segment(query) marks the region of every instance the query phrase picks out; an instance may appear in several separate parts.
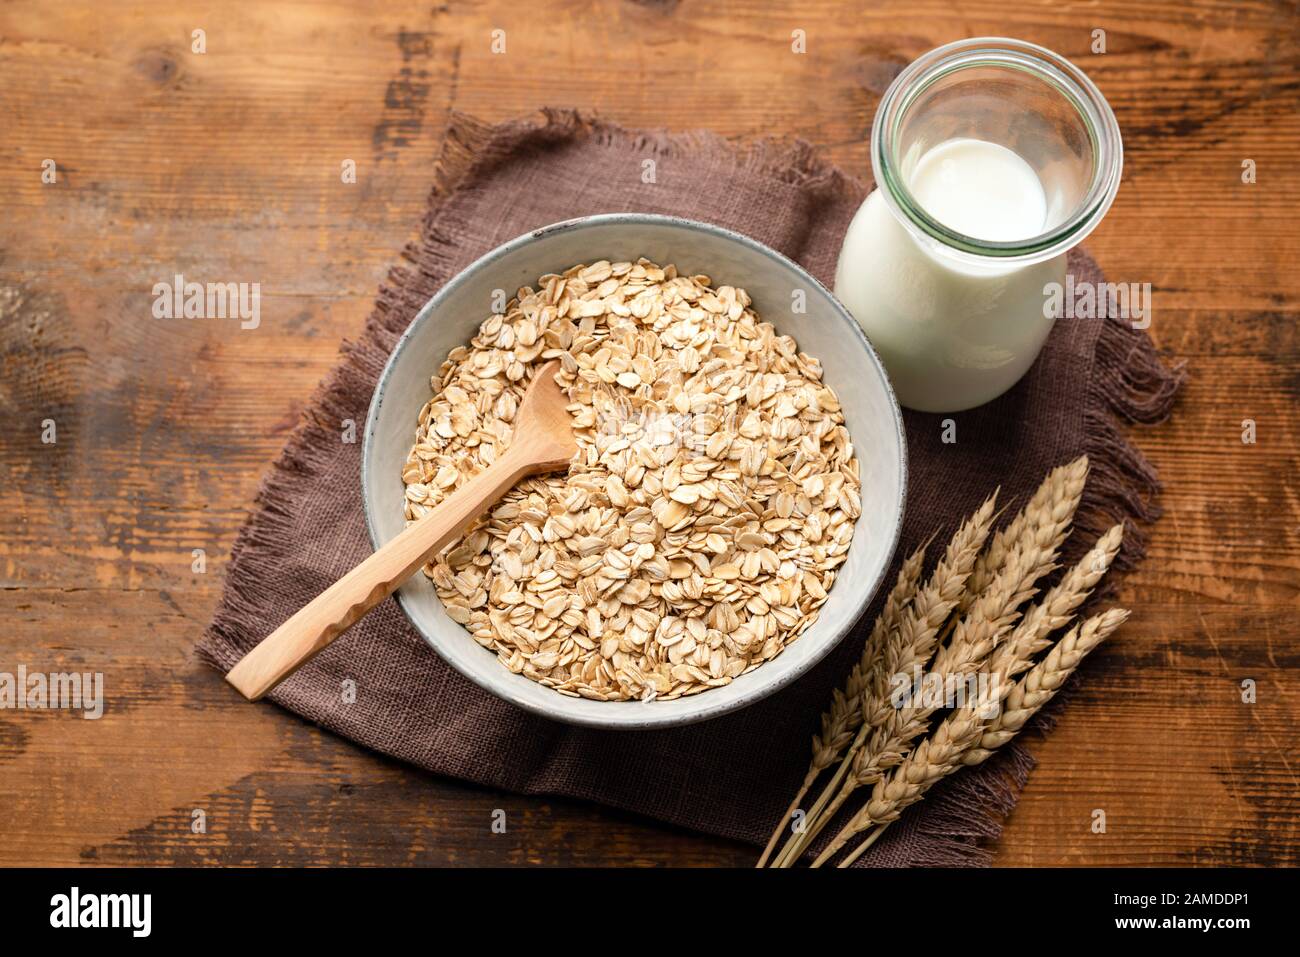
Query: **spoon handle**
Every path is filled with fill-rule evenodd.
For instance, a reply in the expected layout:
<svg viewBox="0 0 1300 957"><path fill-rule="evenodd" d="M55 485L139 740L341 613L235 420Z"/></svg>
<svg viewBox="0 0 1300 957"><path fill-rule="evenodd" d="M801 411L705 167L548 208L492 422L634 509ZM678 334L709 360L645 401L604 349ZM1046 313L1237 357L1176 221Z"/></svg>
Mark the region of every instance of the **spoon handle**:
<svg viewBox="0 0 1300 957"><path fill-rule="evenodd" d="M412 524L303 607L244 656L227 674L225 679L251 701L261 698L398 588L442 548L455 539L469 523L537 465L524 454L509 454L517 448L522 453L528 443L520 443L437 505L432 512Z"/></svg>

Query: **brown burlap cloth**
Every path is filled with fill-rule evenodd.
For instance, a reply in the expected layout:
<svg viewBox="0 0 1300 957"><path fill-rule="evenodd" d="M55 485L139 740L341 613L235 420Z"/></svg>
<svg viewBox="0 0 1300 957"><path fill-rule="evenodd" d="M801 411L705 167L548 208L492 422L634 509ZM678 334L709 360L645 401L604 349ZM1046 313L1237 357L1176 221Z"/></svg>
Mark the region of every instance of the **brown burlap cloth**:
<svg viewBox="0 0 1300 957"><path fill-rule="evenodd" d="M829 285L847 223L870 188L825 163L807 143L738 146L706 133L675 135L630 132L569 111L551 110L493 127L454 115L419 239L404 252L409 264L393 270L360 339L348 344L266 478L232 555L222 602L198 649L205 660L224 670L288 616L370 552L360 497L360 445L340 442L341 422L363 423L378 375L391 349L414 315L444 282L489 249L536 227L587 214L638 211L684 216L734 229L779 250ZM384 603L270 696L280 705L354 741L429 770L513 791L584 798L710 833L762 844L807 768L810 736L828 696L859 652L880 597L859 626L821 665L783 692L727 717L684 728L652 732L600 732L551 722L505 704L451 670L421 639L392 600ZM1118 421L1157 422L1168 413L1182 376L1159 361L1148 337L1119 322L1061 320L1033 369L1013 391L987 406L957 415L957 442L942 443L940 416L906 413L911 478L905 527L896 562L936 529L945 537L999 483L1003 502L1024 500L1049 469L1087 451L1094 463L1073 546L1078 551L1114 520L1152 520L1158 486L1152 469L1119 433ZM983 839L995 837L1017 798L1032 762L1026 752L1013 744L993 762L955 775L907 814L863 859L873 865L968 864L987 860ZM1143 551L1136 528L1126 538L1121 562L1131 564ZM1071 267L1079 279L1099 277L1093 262L1076 254ZM356 682L356 702L345 704L340 687L348 677ZM655 160L654 183L642 181L645 159ZM842 578L836 588L867 587Z"/></svg>

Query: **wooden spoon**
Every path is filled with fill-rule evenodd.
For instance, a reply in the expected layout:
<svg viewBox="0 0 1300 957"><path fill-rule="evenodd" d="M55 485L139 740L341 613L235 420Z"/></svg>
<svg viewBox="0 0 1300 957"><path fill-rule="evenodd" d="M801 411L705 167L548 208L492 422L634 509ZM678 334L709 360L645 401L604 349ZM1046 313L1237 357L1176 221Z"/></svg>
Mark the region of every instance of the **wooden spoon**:
<svg viewBox="0 0 1300 957"><path fill-rule="evenodd" d="M225 678L250 701L261 698L393 592L466 528L472 521L526 475L565 468L578 450L567 410L568 399L554 380L560 362L551 360L536 373L515 415L512 442L496 462L461 486L424 517L415 522L297 612L241 659Z"/></svg>

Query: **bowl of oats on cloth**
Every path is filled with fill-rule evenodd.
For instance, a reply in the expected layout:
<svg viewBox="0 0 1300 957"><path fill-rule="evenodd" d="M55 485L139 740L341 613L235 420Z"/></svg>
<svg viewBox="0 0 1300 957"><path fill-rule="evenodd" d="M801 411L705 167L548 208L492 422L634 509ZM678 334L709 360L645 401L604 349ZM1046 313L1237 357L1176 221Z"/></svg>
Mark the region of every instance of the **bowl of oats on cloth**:
<svg viewBox="0 0 1300 957"><path fill-rule="evenodd" d="M857 323L827 289L797 264L753 239L709 224L649 214L605 214L549 225L497 247L453 278L420 310L390 356L372 399L364 435L362 479L367 525L375 548L386 543L497 458L511 441L513 416L535 369L557 358L579 449L567 470L525 478L395 594L403 611L437 654L478 685L522 708L563 722L612 729L649 729L700 721L746 706L795 681L848 635L880 587L901 533L908 471L902 417L882 364Z"/></svg>

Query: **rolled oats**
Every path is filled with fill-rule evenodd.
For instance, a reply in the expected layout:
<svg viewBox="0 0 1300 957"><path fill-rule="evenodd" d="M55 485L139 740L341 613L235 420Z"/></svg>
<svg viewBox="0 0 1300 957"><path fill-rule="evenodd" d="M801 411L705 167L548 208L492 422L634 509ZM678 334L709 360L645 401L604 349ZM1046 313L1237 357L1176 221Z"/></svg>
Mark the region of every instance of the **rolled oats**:
<svg viewBox="0 0 1300 957"><path fill-rule="evenodd" d="M490 315L468 347L454 348L431 381L434 396L420 411L415 443L403 468L406 519L417 520L502 453L512 440L512 421L534 367L559 357L579 450L567 472L526 478L425 569L449 615L512 671L571 696L597 700L670 699L720 686L770 660L814 622L848 550L861 506L859 469L836 395L823 383L820 363L755 315L745 291L644 261L579 265L519 290L502 315Z"/></svg>

